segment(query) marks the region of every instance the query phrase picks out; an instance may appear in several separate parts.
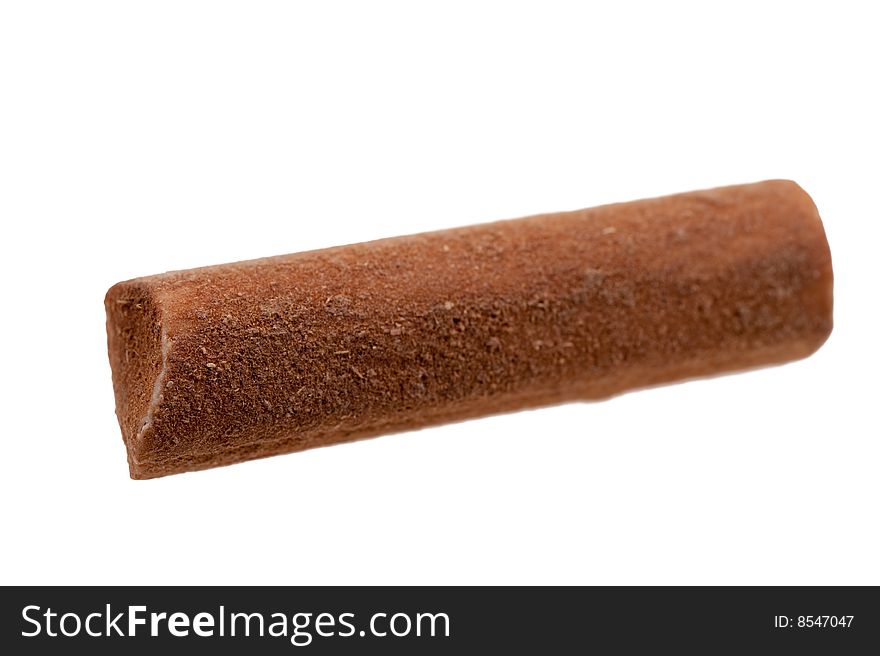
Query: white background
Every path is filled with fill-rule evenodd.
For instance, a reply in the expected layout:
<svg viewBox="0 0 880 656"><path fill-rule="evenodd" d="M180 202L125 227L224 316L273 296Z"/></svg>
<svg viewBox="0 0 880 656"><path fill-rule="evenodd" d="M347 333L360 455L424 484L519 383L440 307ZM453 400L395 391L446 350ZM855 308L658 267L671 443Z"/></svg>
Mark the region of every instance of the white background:
<svg viewBox="0 0 880 656"><path fill-rule="evenodd" d="M880 584L880 431L878 427L878 63L878 22L870 2L602 3L175 2L6 2L0 10L0 220L2 227L0 582L138 584L528 583L581 584ZM786 366L624 395L608 402L572 405L481 420L146 482L130 481L114 408L104 329L103 294L115 281L153 273L498 219L776 177L794 178L813 196L825 221L835 267L835 331L814 357Z"/></svg>

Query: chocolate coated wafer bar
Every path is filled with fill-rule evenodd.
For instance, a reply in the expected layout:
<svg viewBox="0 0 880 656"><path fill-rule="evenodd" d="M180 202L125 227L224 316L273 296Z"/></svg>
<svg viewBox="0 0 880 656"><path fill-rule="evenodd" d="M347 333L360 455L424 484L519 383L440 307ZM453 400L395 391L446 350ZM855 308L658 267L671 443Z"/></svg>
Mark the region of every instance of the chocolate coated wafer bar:
<svg viewBox="0 0 880 656"><path fill-rule="evenodd" d="M151 478L467 418L580 399L600 399L626 390L805 357L822 345L832 329L832 270L829 250L816 208L807 194L792 181L772 181L539 216L139 278L114 285L105 296L109 349L118 415L133 478Z"/></svg>

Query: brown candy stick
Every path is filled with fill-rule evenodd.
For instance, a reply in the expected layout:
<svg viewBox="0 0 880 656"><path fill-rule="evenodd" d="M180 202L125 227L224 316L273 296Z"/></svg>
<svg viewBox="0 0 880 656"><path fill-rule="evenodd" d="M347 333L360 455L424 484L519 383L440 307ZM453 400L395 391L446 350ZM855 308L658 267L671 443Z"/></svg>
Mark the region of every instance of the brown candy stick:
<svg viewBox="0 0 880 656"><path fill-rule="evenodd" d="M133 478L150 478L473 417L574 400L603 398L634 388L802 358L819 348L832 329L832 274L830 254L818 212L808 195L792 181L769 181L562 213L544 215L141 278L114 285L106 295L108 340L118 416Z"/></svg>

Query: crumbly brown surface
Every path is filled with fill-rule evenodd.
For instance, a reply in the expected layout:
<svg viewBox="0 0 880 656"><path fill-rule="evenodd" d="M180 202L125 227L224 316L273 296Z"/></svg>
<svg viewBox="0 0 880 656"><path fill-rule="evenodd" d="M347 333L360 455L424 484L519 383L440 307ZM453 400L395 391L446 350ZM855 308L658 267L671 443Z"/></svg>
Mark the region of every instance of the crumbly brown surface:
<svg viewBox="0 0 880 656"><path fill-rule="evenodd" d="M808 195L792 181L770 181L383 240L277 257L169 273L117 283L106 294L108 342L118 416L133 478L151 478L478 416L579 399L600 399L626 390L804 357L822 345L832 329L832 274L830 254L818 212Z"/></svg>

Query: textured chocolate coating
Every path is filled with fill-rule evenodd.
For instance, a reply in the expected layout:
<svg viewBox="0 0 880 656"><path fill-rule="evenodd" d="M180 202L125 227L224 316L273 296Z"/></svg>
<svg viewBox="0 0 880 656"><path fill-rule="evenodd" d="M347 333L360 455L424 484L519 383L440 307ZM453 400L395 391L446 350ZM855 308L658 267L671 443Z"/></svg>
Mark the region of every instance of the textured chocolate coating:
<svg viewBox="0 0 880 656"><path fill-rule="evenodd" d="M806 357L823 343L832 329L832 274L830 254L818 212L808 195L792 181L770 181L561 213L544 215L141 278L114 285L106 295L108 340L118 416L133 478L150 478L483 415L579 399L597 399L635 388Z"/></svg>

